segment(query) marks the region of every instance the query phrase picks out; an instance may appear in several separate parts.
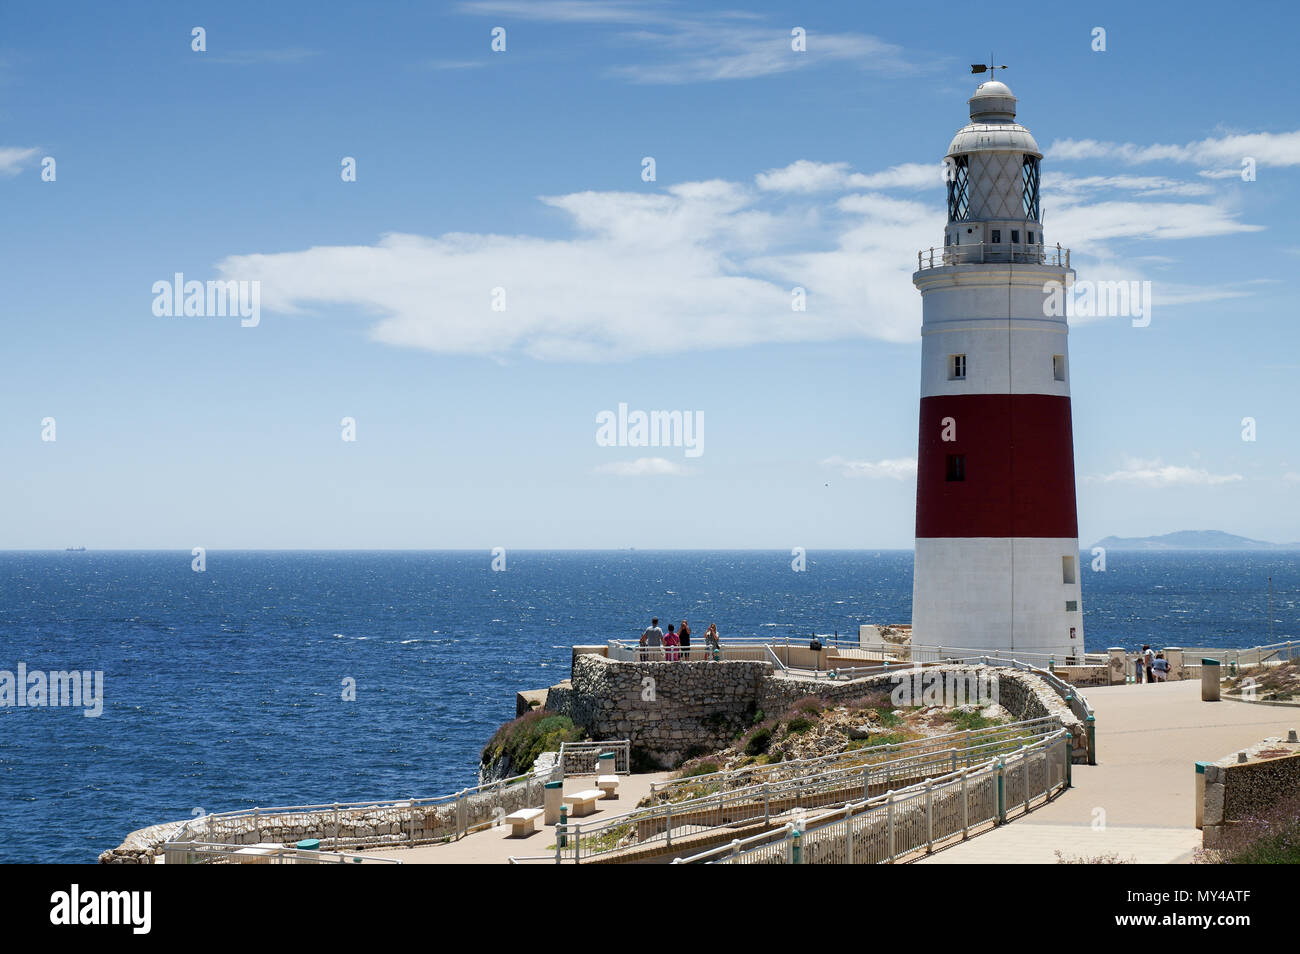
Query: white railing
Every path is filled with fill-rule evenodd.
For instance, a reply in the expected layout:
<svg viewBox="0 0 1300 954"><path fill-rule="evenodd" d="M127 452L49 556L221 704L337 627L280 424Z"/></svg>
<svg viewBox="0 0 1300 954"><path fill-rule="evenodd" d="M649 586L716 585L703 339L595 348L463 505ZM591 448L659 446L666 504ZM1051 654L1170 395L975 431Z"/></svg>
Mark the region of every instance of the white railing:
<svg viewBox="0 0 1300 954"><path fill-rule="evenodd" d="M1006 823L1013 814L1028 812L1036 799L1047 799L1070 785L1070 746L1066 732L1062 730L1005 758L991 759L978 766L961 769L885 795L847 804L836 810L679 859L674 864L699 863L740 864L856 864L892 863L960 836L964 838L985 825Z"/></svg>
<svg viewBox="0 0 1300 954"><path fill-rule="evenodd" d="M598 773L599 765L599 755L607 752L614 754L614 769L616 774L630 774L630 740L617 740L598 742L562 742L558 765L562 776L593 775Z"/></svg>
<svg viewBox="0 0 1300 954"><path fill-rule="evenodd" d="M1057 245L1050 246L1039 243L975 243L962 245L951 245L918 251L918 271L942 266L966 264L1009 263L1048 265L1055 267L1070 268L1070 250Z"/></svg>
<svg viewBox="0 0 1300 954"><path fill-rule="evenodd" d="M1015 660L1032 662L1044 667L1079 665L1105 665L1110 657L1103 653L1085 653L1065 654L1028 652L1010 649L1006 650L921 644L882 643L864 644L852 655L877 656L882 660L933 663L1008 663Z"/></svg>
<svg viewBox="0 0 1300 954"><path fill-rule="evenodd" d="M813 775L802 775L648 807L590 822L568 821L557 826L554 861L577 863L624 849L671 850L674 840L735 826L769 825L772 819L793 811L821 809L869 798L872 786L892 785L895 781L916 783L930 774L938 776L974 764L974 753L953 749L875 765L839 767ZM1058 729L1037 742L1016 749L1022 751L1050 740L1066 740L1066 729ZM981 752L979 758L988 758L989 752Z"/></svg>
<svg viewBox="0 0 1300 954"><path fill-rule="evenodd" d="M246 863L281 864L403 864L401 860L389 857L309 850L269 844L250 846L196 842L168 842L165 851L165 864L223 864Z"/></svg>
<svg viewBox="0 0 1300 954"><path fill-rule="evenodd" d="M770 780L815 775L844 768L858 768L933 752L969 751L984 750L995 745L1010 749L1017 748L1022 742L1044 736L1061 728L1060 720L1049 716L1019 722L863 748L821 756L715 772L651 783L650 798L656 801L680 799L683 792L697 796L727 789L748 787Z"/></svg>
<svg viewBox="0 0 1300 954"><path fill-rule="evenodd" d="M577 774L590 774L583 767L588 758L594 767L600 752L613 751L617 773L630 771L630 743L627 739L588 743L563 743L569 747L556 766L464 789L454 794L430 797L244 809L205 815L186 822L164 844L164 853L185 845L220 845L233 851L270 842L291 843L313 838L332 851L362 848L407 847L459 839L474 831L500 824L504 815L519 809L543 806L545 782L563 778L563 760L567 760Z"/></svg>
<svg viewBox="0 0 1300 954"><path fill-rule="evenodd" d="M712 649L705 644L702 634L693 634L688 656L680 647L651 646L641 647L637 639L607 639L607 659L624 662L649 661L668 661L675 649L679 661L707 661L712 659ZM789 647L806 648L814 638L812 634L805 636L790 636L766 639L750 637L730 637L720 639L720 655L723 660L759 661L771 662L771 647ZM835 634L817 634L815 638L819 640L826 649L858 649L858 640Z"/></svg>
<svg viewBox="0 0 1300 954"><path fill-rule="evenodd" d="M1224 665L1248 666L1265 664L1273 662L1291 661L1300 657L1300 642L1289 640L1258 646L1238 649L1219 647L1182 647L1183 653L1184 665L1188 665L1190 659L1192 665L1198 664L1200 658L1214 658Z"/></svg>

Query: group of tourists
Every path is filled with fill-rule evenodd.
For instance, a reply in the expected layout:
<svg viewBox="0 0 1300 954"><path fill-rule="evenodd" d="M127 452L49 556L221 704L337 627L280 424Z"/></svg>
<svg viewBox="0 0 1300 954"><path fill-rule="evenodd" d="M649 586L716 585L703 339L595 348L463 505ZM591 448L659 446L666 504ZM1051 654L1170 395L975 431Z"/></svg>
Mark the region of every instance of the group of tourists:
<svg viewBox="0 0 1300 954"><path fill-rule="evenodd" d="M1139 684L1144 683L1163 682L1167 680L1170 667L1168 661L1162 652L1154 652L1149 644L1144 644L1135 664L1135 681Z"/></svg>
<svg viewBox="0 0 1300 954"><path fill-rule="evenodd" d="M711 623L703 636L704 654L692 657L692 634L688 621L683 618L679 625L669 624L666 633L660 628L658 618L653 618L649 627L642 634L639 641L639 655L641 660L688 661L695 657L718 662L721 658L720 641L716 625Z"/></svg>

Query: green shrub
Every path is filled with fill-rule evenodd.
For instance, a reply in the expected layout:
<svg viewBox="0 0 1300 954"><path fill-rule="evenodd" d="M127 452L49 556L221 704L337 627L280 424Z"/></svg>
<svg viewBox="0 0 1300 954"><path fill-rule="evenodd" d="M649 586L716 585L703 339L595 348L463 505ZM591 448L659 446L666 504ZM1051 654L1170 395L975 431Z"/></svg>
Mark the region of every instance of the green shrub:
<svg viewBox="0 0 1300 954"><path fill-rule="evenodd" d="M542 752L558 751L562 743L581 740L585 732L575 725L569 717L556 714L544 709L536 709L500 727L482 750L481 757L484 764L490 764L505 756L514 771L520 773L527 771Z"/></svg>
<svg viewBox="0 0 1300 954"><path fill-rule="evenodd" d="M894 709L884 708L879 710L876 719L880 724L891 728L899 726L904 723L904 719L900 716L895 714Z"/></svg>
<svg viewBox="0 0 1300 954"><path fill-rule="evenodd" d="M789 720L786 726L787 730L786 734L786 738L808 731L813 727L813 722L807 718L801 717L796 717Z"/></svg>
<svg viewBox="0 0 1300 954"><path fill-rule="evenodd" d="M683 768L680 778L690 778L715 773L719 771L719 764L712 762L701 762L687 768Z"/></svg>
<svg viewBox="0 0 1300 954"><path fill-rule="evenodd" d="M746 741L744 747L745 754L755 756L765 753L768 749L772 741L772 729L767 726L761 726L751 732Z"/></svg>
<svg viewBox="0 0 1300 954"><path fill-rule="evenodd" d="M947 719L957 730L977 730L1001 724L1002 720L984 716L979 711L963 710L955 710L946 714Z"/></svg>

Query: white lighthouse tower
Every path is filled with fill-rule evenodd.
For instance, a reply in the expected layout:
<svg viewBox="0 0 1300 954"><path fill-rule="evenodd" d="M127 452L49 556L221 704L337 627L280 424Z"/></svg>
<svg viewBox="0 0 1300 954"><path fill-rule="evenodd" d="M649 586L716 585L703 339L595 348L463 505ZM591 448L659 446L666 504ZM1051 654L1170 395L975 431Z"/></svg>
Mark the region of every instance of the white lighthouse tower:
<svg viewBox="0 0 1300 954"><path fill-rule="evenodd" d="M1084 651L1066 320L1046 305L1052 284L1072 282L1068 250L1046 244L1039 201L1040 150L1029 130L1015 121L1017 100L1005 83L983 82L969 100L970 123L958 131L947 151L948 215L943 246L920 253L913 280L923 297L922 359L912 640L919 644L1054 654L1058 662Z"/></svg>

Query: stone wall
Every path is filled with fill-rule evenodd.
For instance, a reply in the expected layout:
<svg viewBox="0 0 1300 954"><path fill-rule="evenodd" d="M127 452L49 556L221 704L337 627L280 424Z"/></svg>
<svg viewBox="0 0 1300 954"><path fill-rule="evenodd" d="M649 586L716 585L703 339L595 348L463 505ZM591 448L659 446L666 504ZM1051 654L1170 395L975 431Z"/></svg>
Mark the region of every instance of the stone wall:
<svg viewBox="0 0 1300 954"><path fill-rule="evenodd" d="M551 775L545 766L526 780L458 798L453 797L338 809L324 808L310 811L248 814L194 819L185 840L240 846L267 843L291 846L305 839L320 839L322 850L353 850L430 844L448 840L464 830L500 823L504 816L519 809L537 807L543 803L543 785ZM164 854L164 843L178 834L186 822L179 821L153 826L133 832L116 848L102 853L97 860L102 864L148 864Z"/></svg>
<svg viewBox="0 0 1300 954"><path fill-rule="evenodd" d="M630 739L636 756L657 767L674 767L687 757L727 747L739 733L750 726L759 710L769 717L783 713L798 700L811 695L837 702L892 690L903 670L897 669L847 681L797 679L774 673L769 663L744 661L702 662L623 662L586 654L575 659L571 681L549 689L548 708L584 727L593 739ZM1087 761L1087 740L1082 724L1052 687L1033 674L1002 667L945 665L924 668L924 673L991 674L998 678L999 703L1017 720L1054 716L1074 734L1075 760Z"/></svg>
<svg viewBox="0 0 1300 954"><path fill-rule="evenodd" d="M1246 762L1240 762L1236 753L1205 767L1205 786L1203 810L1203 848L1212 849L1222 848L1231 828L1245 821L1263 819L1276 807L1300 793L1300 743L1272 737L1246 750Z"/></svg>
<svg viewBox="0 0 1300 954"><path fill-rule="evenodd" d="M677 765L687 756L726 747L738 732L752 724L763 682L770 674L771 664L748 661L695 662L614 662L602 656L584 655L575 657L570 685L551 687L548 698L548 710L568 716L596 739L629 739L639 757L663 768Z"/></svg>

